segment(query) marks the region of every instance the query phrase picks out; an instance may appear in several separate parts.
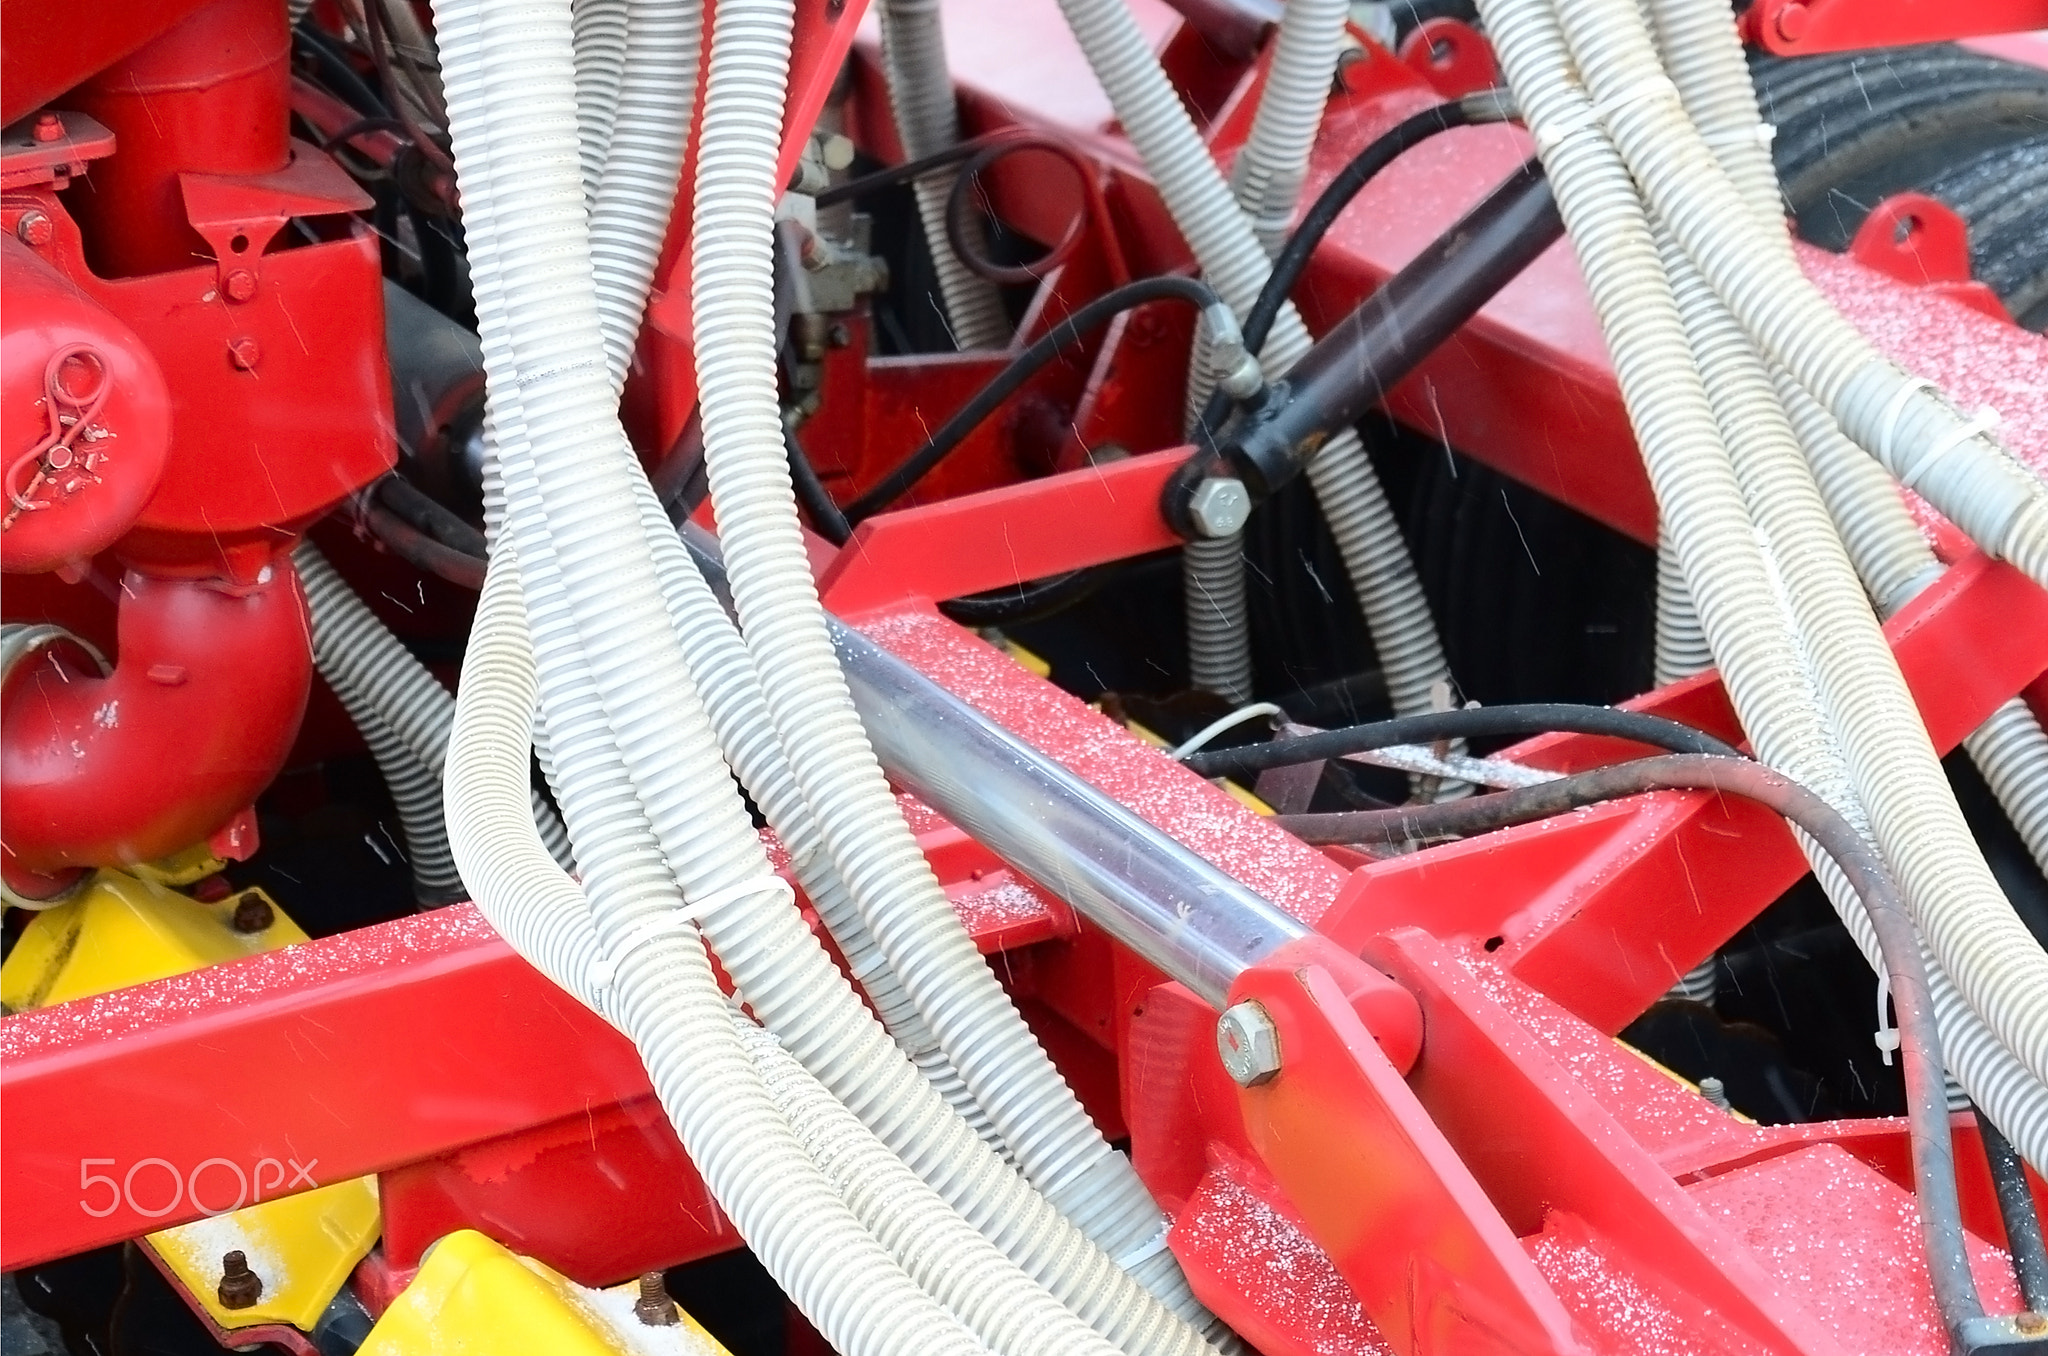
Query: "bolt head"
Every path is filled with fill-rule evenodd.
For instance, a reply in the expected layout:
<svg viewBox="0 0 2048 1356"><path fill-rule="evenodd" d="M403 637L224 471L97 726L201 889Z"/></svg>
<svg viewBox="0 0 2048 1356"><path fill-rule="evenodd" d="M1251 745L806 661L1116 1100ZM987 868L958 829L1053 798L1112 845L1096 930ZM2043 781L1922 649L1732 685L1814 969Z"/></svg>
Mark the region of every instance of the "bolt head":
<svg viewBox="0 0 2048 1356"><path fill-rule="evenodd" d="M1250 494L1242 482L1232 477L1209 477L1198 485L1189 503L1189 515L1194 525L1205 537L1218 538L1231 535L1245 528L1253 505Z"/></svg>
<svg viewBox="0 0 2048 1356"><path fill-rule="evenodd" d="M63 138L65 129L61 118L53 112L44 112L37 118L32 134L35 141L44 143L53 142Z"/></svg>
<svg viewBox="0 0 2048 1356"><path fill-rule="evenodd" d="M1218 1018L1217 1047L1223 1065L1234 1081L1242 1087L1256 1087L1272 1080L1281 1069L1279 1038L1276 1026L1262 1005L1253 1000L1232 1005Z"/></svg>
<svg viewBox="0 0 2048 1356"><path fill-rule="evenodd" d="M241 371L252 371L256 369L261 359L261 351L259 343L253 337L243 336L230 341L228 347L229 361L234 368Z"/></svg>
<svg viewBox="0 0 2048 1356"><path fill-rule="evenodd" d="M245 303L253 299L256 294L258 286L256 276L248 269L237 269L229 272L225 278L224 291L230 302Z"/></svg>
<svg viewBox="0 0 2048 1356"><path fill-rule="evenodd" d="M55 230L53 221L46 213L33 209L22 212L17 222L16 230L17 238L23 243L33 248L41 248L53 242Z"/></svg>
<svg viewBox="0 0 2048 1356"><path fill-rule="evenodd" d="M275 923L275 911L266 899L260 894L253 891L242 896L235 906L230 924L237 933L252 934L266 931Z"/></svg>
<svg viewBox="0 0 2048 1356"><path fill-rule="evenodd" d="M264 1289L262 1279L248 1267L244 1252L232 1249L223 1255L223 1274L217 1289L217 1297L222 1309L237 1310L253 1307L260 1299Z"/></svg>

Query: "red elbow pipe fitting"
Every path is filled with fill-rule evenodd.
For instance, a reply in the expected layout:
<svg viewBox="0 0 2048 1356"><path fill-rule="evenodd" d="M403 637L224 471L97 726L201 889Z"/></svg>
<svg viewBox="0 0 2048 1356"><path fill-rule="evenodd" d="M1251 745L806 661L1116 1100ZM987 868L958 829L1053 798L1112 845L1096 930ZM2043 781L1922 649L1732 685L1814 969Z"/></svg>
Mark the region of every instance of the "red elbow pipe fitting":
<svg viewBox="0 0 2048 1356"><path fill-rule="evenodd" d="M213 580L161 579L130 571L121 582L117 661L109 672L88 646L56 628L8 629L9 666L0 685L0 796L6 801L1 865L9 891L23 901L61 896L91 866L123 866L159 858L204 840L251 803L281 769L305 712L312 669L308 613L299 581L287 558L279 559L250 587Z"/></svg>

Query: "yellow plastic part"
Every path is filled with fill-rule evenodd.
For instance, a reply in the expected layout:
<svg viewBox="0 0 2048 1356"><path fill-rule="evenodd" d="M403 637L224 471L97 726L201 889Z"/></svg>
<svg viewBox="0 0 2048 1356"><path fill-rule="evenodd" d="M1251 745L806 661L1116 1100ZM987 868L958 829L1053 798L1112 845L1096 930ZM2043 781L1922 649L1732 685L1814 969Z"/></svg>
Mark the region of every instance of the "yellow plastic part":
<svg viewBox="0 0 2048 1356"><path fill-rule="evenodd" d="M306 935L258 889L243 890L216 904L206 904L173 890L118 872L102 869L73 899L35 914L0 970L0 1001L10 1011L23 1011L144 983L307 940ZM272 925L256 933L240 933L231 925L237 906L253 894L271 907Z"/></svg>
<svg viewBox="0 0 2048 1356"><path fill-rule="evenodd" d="M224 1329L281 1321L309 1330L382 1231L375 1179L369 1176L267 1201L261 1197L290 1188L293 1172L271 1159L251 1164L225 1159L189 1167L186 1179L202 1208L223 1208L241 1198L260 1203L148 1236L146 1241ZM10 1011L24 1011L135 985L307 941L306 935L262 890L251 887L210 905L136 875L102 869L70 901L36 913L0 970L0 1001ZM257 1304L230 1311L217 1302L224 1253L240 1249L264 1285ZM256 932L241 932L233 925L237 909L256 900L269 909L270 924ZM153 874L181 877L203 864L182 854Z"/></svg>
<svg viewBox="0 0 2048 1356"><path fill-rule="evenodd" d="M479 1233L464 1229L437 1241L415 1278L379 1321L357 1356L729 1356L728 1352L686 1314L673 1326L647 1326L633 1316L637 1287L629 1285L601 1291L582 1288L540 1263L516 1255Z"/></svg>
<svg viewBox="0 0 2048 1356"><path fill-rule="evenodd" d="M230 1329L262 1323L286 1323L309 1331L382 1231L375 1177L368 1176L272 1200L147 1236L147 1242L218 1325ZM255 1305L230 1311L218 1302L225 1253L239 1249L264 1287ZM218 1167L197 1177L208 1199L231 1197L236 1179L229 1167ZM255 1171L267 1181L272 1171L259 1166Z"/></svg>

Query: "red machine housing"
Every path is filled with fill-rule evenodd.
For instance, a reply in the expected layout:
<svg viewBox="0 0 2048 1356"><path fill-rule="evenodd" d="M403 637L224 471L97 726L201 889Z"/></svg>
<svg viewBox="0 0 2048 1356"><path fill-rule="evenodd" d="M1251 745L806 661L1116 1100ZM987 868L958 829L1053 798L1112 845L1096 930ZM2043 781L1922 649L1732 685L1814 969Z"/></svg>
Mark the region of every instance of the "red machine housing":
<svg viewBox="0 0 2048 1356"><path fill-rule="evenodd" d="M347 217L370 200L325 153L289 137L289 42L283 7L260 0L217 0L198 9L159 8L133 43L65 97L63 107L26 116L0 147L6 280L4 445L12 496L0 558L9 574L59 572L68 585L118 601L119 623L108 633L104 606L61 587L9 590L10 623L70 623L113 664L104 677L70 644L30 646L15 654L1 696L0 785L9 806L4 878L17 899L51 898L91 866L143 862L204 841L244 812L281 769L305 708L311 665L304 608L288 556L301 530L395 462L388 382L381 354L381 267L375 234ZM10 7L9 96L38 79L16 67L24 48ZM253 851L253 833L242 832L232 850ZM315 238L286 237L295 219Z"/></svg>

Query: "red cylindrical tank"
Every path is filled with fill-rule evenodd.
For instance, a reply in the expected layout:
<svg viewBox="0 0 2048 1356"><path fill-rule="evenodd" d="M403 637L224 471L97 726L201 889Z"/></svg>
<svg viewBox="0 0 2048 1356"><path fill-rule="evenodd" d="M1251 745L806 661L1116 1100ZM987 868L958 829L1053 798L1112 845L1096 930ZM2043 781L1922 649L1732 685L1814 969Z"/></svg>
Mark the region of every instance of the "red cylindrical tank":
<svg viewBox="0 0 2048 1356"><path fill-rule="evenodd" d="M116 134L116 152L65 195L84 229L88 260L101 276L130 276L186 267L210 255L209 247L188 223L179 180L180 173L257 174L280 170L289 162L289 29L285 5L276 0L215 0L152 42L79 88L65 102L96 118Z"/></svg>
<svg viewBox="0 0 2048 1356"><path fill-rule="evenodd" d="M6 806L6 833L0 864L9 887L26 898L47 898L62 891L83 868L151 861L208 838L267 787L283 764L304 714L312 668L305 597L288 559L280 559L254 587L236 587L217 581L157 579L131 571L121 582L117 663L103 676L82 644L63 641L29 645L0 688L0 795Z"/></svg>
<svg viewBox="0 0 2048 1356"><path fill-rule="evenodd" d="M0 239L0 288L7 300L0 322L0 468L5 472L4 499L0 499L0 570L18 574L80 568L128 529L158 483L170 446L170 398L156 359L132 330L11 237Z"/></svg>

